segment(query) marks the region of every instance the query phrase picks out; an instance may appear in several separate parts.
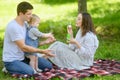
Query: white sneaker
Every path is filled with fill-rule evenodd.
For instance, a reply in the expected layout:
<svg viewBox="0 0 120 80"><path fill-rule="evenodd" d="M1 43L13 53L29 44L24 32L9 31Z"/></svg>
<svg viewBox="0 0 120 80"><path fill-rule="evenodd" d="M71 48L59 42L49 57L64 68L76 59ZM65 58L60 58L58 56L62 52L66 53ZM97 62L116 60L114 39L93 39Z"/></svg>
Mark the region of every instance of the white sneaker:
<svg viewBox="0 0 120 80"><path fill-rule="evenodd" d="M34 73L35 75L37 72L33 67Z"/></svg>
<svg viewBox="0 0 120 80"><path fill-rule="evenodd" d="M7 69L4 67L3 66L2 72L7 73L8 73Z"/></svg>
<svg viewBox="0 0 120 80"><path fill-rule="evenodd" d="M36 71L39 73L41 73L43 71L40 69L38 67Z"/></svg>

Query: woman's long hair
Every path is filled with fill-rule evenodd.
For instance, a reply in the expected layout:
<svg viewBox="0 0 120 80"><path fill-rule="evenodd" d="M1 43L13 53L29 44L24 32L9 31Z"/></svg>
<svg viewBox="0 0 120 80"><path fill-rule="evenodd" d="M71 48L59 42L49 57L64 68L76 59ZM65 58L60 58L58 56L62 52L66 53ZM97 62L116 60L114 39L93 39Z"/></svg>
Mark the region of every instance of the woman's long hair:
<svg viewBox="0 0 120 80"><path fill-rule="evenodd" d="M82 36L86 35L87 32L93 32L95 35L96 33L93 22L92 23L92 19L89 13L81 13L82 15L82 24L81 28L82 32Z"/></svg>

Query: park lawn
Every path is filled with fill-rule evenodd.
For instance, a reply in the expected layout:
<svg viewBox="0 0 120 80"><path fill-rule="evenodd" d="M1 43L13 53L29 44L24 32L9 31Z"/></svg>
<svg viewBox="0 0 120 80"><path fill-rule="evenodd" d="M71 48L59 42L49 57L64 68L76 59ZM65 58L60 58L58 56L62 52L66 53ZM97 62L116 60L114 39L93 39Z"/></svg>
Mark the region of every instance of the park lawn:
<svg viewBox="0 0 120 80"><path fill-rule="evenodd" d="M120 44L119 31L120 27L119 25L120 19L117 17L120 17L120 13L119 9L120 1L118 0L88 0L88 12L92 15L94 23L98 33L98 37L100 42L99 47L95 55L95 60L100 59L112 59L120 61L120 57L119 59L120 53ZM73 27L75 24L75 20L78 13L77 10L77 2L73 1L74 2L69 2L69 0L66 0L66 3L54 4L56 3L55 0L53 0L54 2L49 3L51 4L45 3L43 4L36 0L29 0L32 4L33 2L34 10L33 14L34 13L38 14L41 18L40 28L39 29L44 32L54 31L53 32L58 41L66 42L66 28L67 24L71 23ZM10 0L0 0L0 11L1 9L0 16L0 45L1 43L0 48L0 70L1 70L3 66L2 59L2 51L4 35L4 31L6 26L8 22L16 16L16 6L20 1L21 0L10 2ZM99 76L95 75L97 76L85 78L85 80L108 80L106 79L113 80L118 80L120 79L120 75L104 76ZM0 80L17 80L12 78L8 75L4 75L5 74L0 71ZM42 46L44 47L39 47L42 48L46 48L49 46ZM76 32L75 27L72 28L75 30L74 35ZM45 0L48 1L50 0Z"/></svg>

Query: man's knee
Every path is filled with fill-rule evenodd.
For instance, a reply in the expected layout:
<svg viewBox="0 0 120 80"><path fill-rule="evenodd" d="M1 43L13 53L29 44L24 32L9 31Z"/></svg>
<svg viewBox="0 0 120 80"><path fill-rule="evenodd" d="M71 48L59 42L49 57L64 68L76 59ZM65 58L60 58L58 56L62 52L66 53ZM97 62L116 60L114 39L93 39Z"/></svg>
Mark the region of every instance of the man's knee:
<svg viewBox="0 0 120 80"><path fill-rule="evenodd" d="M34 74L34 70L31 68L27 68L29 69L26 69L24 74L34 75L32 74Z"/></svg>

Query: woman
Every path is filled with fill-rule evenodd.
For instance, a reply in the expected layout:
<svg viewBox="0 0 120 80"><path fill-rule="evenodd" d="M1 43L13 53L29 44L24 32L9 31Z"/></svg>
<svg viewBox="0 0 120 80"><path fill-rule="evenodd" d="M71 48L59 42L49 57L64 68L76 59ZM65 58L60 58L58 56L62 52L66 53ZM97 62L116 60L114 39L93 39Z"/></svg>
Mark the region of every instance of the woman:
<svg viewBox="0 0 120 80"><path fill-rule="evenodd" d="M86 13L80 13L80 15L79 13L76 21L76 25L79 29L77 33L75 38L73 38L73 32L71 27L67 28L68 33L72 36L71 37L69 41L68 40L69 44L70 45L65 44L61 42L56 42L52 44L49 48L50 49L52 49L54 54L57 56L54 57L49 59L53 62L53 63L59 67L73 69L79 70L84 69L91 68L89 67L93 65L94 57L94 55L98 46L99 43L97 37L96 38L96 33L94 27L90 14Z"/></svg>

